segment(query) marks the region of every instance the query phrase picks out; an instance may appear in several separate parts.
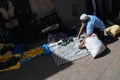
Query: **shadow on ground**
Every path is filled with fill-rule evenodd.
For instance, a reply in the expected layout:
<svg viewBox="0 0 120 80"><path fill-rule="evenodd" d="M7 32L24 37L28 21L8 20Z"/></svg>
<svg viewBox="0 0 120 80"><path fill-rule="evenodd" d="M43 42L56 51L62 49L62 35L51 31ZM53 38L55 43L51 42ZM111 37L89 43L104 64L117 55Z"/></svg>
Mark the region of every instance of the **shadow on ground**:
<svg viewBox="0 0 120 80"><path fill-rule="evenodd" d="M106 36L103 42L106 46L109 44L113 43L119 40L120 35L118 34L117 36L113 37Z"/></svg>
<svg viewBox="0 0 120 80"><path fill-rule="evenodd" d="M101 58L107 55L111 52L109 48L106 47L106 48L103 53L102 53L95 58L96 59Z"/></svg>
<svg viewBox="0 0 120 80"><path fill-rule="evenodd" d="M1 73L0 74L0 80L44 80L49 77L56 74L60 71L65 69L71 66L72 64L73 63L68 63L59 67L57 67L53 60L52 56L51 55L50 53L49 55L43 56L33 60L29 62L22 65L21 69L7 72Z"/></svg>
<svg viewBox="0 0 120 80"><path fill-rule="evenodd" d="M105 44L106 48L104 52L99 55L94 59L97 59L103 57L107 55L111 52L109 48L106 46L109 44L111 44L119 40L120 34L119 34L114 37L105 37L104 41L102 42Z"/></svg>

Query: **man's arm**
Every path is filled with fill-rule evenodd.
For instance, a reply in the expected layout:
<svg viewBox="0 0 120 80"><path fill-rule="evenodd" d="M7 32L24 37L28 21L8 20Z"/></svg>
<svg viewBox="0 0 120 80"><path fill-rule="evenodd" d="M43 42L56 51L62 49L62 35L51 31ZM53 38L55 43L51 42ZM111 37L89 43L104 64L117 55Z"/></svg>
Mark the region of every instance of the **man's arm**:
<svg viewBox="0 0 120 80"><path fill-rule="evenodd" d="M81 34L83 33L84 27L81 26L80 30L79 31L77 38L78 37L79 40Z"/></svg>
<svg viewBox="0 0 120 80"><path fill-rule="evenodd" d="M81 41L83 42L80 42L79 48L82 48L84 43L85 43L85 41L89 36L90 38L91 34L87 34L83 40Z"/></svg>

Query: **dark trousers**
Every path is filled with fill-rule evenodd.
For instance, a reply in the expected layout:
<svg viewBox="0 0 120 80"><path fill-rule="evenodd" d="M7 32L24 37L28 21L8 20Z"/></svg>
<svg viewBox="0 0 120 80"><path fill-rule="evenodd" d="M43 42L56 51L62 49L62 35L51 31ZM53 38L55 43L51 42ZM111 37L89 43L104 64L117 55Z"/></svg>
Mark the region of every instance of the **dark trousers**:
<svg viewBox="0 0 120 80"><path fill-rule="evenodd" d="M104 31L100 31L100 29L96 28L94 28L94 33L97 34L98 38L102 41L104 41L105 37L104 35Z"/></svg>
<svg viewBox="0 0 120 80"><path fill-rule="evenodd" d="M114 38L110 36L106 36L104 35L104 31L100 31L100 29L95 28L94 31L94 33L96 33L99 39L106 45L112 42L113 39L114 41Z"/></svg>

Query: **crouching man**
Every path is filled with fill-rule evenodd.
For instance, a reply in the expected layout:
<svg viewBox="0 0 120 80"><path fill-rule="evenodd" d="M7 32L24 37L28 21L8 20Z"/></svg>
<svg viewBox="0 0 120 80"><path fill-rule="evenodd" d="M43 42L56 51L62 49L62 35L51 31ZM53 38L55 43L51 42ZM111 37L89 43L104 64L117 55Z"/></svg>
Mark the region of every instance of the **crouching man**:
<svg viewBox="0 0 120 80"><path fill-rule="evenodd" d="M103 22L97 17L92 15L82 14L80 17L80 21L82 22L82 26L80 28L78 35L78 39L79 39L81 34L84 32L86 33L86 34L83 40L81 41L83 42L80 42L79 48L82 48L84 43L85 43L85 40L89 37L90 37L92 33L96 33L101 40L102 35L103 36L104 36L104 32L105 26Z"/></svg>

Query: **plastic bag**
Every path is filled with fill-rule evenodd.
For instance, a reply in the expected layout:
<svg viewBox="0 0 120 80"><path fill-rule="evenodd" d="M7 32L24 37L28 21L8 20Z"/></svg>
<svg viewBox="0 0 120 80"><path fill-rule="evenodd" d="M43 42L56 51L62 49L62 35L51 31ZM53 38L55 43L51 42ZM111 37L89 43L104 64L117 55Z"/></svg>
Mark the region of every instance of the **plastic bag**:
<svg viewBox="0 0 120 80"><path fill-rule="evenodd" d="M111 26L105 29L105 33L106 35L115 37L119 32L120 34L120 26L118 25L115 25Z"/></svg>
<svg viewBox="0 0 120 80"><path fill-rule="evenodd" d="M45 44L39 47L37 47L34 49L29 50L22 53L23 54L21 60L21 64L28 62L33 59L40 56L50 54L51 52L48 46L48 45Z"/></svg>

